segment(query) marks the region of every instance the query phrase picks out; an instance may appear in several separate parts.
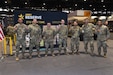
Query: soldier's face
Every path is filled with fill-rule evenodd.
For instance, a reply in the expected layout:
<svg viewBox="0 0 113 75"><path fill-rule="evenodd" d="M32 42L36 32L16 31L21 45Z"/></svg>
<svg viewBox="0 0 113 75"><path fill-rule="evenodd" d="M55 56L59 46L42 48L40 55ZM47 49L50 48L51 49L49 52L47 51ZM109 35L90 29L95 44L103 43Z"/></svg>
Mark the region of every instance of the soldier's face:
<svg viewBox="0 0 113 75"><path fill-rule="evenodd" d="M101 26L102 24L102 22L100 21L98 21L98 25Z"/></svg>
<svg viewBox="0 0 113 75"><path fill-rule="evenodd" d="M37 20L35 19L33 19L32 23L36 24L37 22Z"/></svg>
<svg viewBox="0 0 113 75"><path fill-rule="evenodd" d="M19 23L23 23L23 21L20 17L18 20Z"/></svg>
<svg viewBox="0 0 113 75"><path fill-rule="evenodd" d="M65 24L65 21L63 20L61 20L61 24Z"/></svg>
<svg viewBox="0 0 113 75"><path fill-rule="evenodd" d="M106 20L105 25L108 25L108 21L107 22Z"/></svg>
<svg viewBox="0 0 113 75"><path fill-rule="evenodd" d="M47 23L47 27L51 27L51 23Z"/></svg>
<svg viewBox="0 0 113 75"><path fill-rule="evenodd" d="M74 22L74 26L77 26L79 24L76 22Z"/></svg>
<svg viewBox="0 0 113 75"><path fill-rule="evenodd" d="M85 23L89 23L89 19L85 19L84 21Z"/></svg>

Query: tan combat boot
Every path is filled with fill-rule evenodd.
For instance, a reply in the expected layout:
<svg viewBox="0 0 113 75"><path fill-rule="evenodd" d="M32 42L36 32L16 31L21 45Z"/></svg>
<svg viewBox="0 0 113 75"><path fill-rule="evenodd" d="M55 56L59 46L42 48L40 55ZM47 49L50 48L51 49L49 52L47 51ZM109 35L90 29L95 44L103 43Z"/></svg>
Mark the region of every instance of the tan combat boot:
<svg viewBox="0 0 113 75"><path fill-rule="evenodd" d="M106 53L104 54L104 58L107 58Z"/></svg>
<svg viewBox="0 0 113 75"><path fill-rule="evenodd" d="M16 57L16 61L19 61L19 59L20 58Z"/></svg>

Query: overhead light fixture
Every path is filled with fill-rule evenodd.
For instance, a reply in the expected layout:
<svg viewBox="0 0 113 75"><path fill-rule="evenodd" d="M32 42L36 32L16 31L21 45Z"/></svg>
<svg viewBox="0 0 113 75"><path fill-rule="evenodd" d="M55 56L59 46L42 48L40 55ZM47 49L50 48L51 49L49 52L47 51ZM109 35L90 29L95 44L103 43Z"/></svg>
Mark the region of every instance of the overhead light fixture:
<svg viewBox="0 0 113 75"><path fill-rule="evenodd" d="M88 6L92 7L92 5L90 5Z"/></svg>
<svg viewBox="0 0 113 75"><path fill-rule="evenodd" d="M97 11L94 11L94 14L97 14Z"/></svg>
<svg viewBox="0 0 113 75"><path fill-rule="evenodd" d="M74 5L77 6L77 4Z"/></svg>
<svg viewBox="0 0 113 75"><path fill-rule="evenodd" d="M106 19L106 16L100 16L99 19L102 20Z"/></svg>
<svg viewBox="0 0 113 75"><path fill-rule="evenodd" d="M112 12L108 11L106 12L109 14Z"/></svg>
<svg viewBox="0 0 113 75"><path fill-rule="evenodd" d="M106 11L108 9L103 9Z"/></svg>
<svg viewBox="0 0 113 75"><path fill-rule="evenodd" d="M3 11L8 11L8 9L3 9Z"/></svg>
<svg viewBox="0 0 113 75"><path fill-rule="evenodd" d="M4 2L7 3L7 1Z"/></svg>
<svg viewBox="0 0 113 75"><path fill-rule="evenodd" d="M46 5L44 2L43 5Z"/></svg>
<svg viewBox="0 0 113 75"><path fill-rule="evenodd" d="M105 5L102 6L105 7Z"/></svg>
<svg viewBox="0 0 113 75"><path fill-rule="evenodd" d="M27 2L24 3L27 4Z"/></svg>
<svg viewBox="0 0 113 75"><path fill-rule="evenodd" d="M93 19L97 18L97 16L91 16L91 19Z"/></svg>
<svg viewBox="0 0 113 75"><path fill-rule="evenodd" d="M98 11L98 13L102 13L102 11Z"/></svg>
<svg viewBox="0 0 113 75"><path fill-rule="evenodd" d="M12 7L15 9L19 9L19 7Z"/></svg>
<svg viewBox="0 0 113 75"><path fill-rule="evenodd" d="M63 12L70 13L68 12L70 11L66 10L61 11Z"/></svg>
<svg viewBox="0 0 113 75"><path fill-rule="evenodd" d="M41 8L44 9L44 7Z"/></svg>
<svg viewBox="0 0 113 75"><path fill-rule="evenodd" d="M0 10L1 11L3 11L1 7Z"/></svg>
<svg viewBox="0 0 113 75"><path fill-rule="evenodd" d="M73 8L70 7L69 9L71 10Z"/></svg>
<svg viewBox="0 0 113 75"><path fill-rule="evenodd" d="M103 14L106 14L106 12L103 12Z"/></svg>
<svg viewBox="0 0 113 75"><path fill-rule="evenodd" d="M85 1L87 0L83 0Z"/></svg>
<svg viewBox="0 0 113 75"><path fill-rule="evenodd" d="M92 9L95 10L95 8Z"/></svg>
<svg viewBox="0 0 113 75"><path fill-rule="evenodd" d="M58 6L61 7L61 5Z"/></svg>
<svg viewBox="0 0 113 75"><path fill-rule="evenodd" d="M101 2L104 2L104 0L101 0Z"/></svg>

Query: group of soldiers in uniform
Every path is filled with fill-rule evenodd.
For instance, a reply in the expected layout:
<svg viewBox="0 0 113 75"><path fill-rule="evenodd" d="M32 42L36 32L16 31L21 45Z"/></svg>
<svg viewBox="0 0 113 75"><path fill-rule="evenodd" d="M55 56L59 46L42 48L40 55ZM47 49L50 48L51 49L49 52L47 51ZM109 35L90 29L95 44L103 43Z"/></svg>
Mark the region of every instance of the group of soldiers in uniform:
<svg viewBox="0 0 113 75"><path fill-rule="evenodd" d="M89 23L89 19L88 18L84 20L84 25L83 23L82 27L79 27L78 22L76 21L73 22L73 25L69 30L66 24L65 26L65 20L62 19L61 22L60 26L55 30L51 27L51 23L49 22L48 21L47 26L43 31L41 28L38 24L38 23L37 19L33 19L32 24L28 25L28 26L24 24L22 19L20 18L19 17L18 22L14 27L15 32L17 37L16 46L16 60L19 60L19 56L18 56L19 54L20 46L22 46L22 56L24 59L25 55L24 57L26 46L25 41L25 37L28 33L30 34L30 38L29 53L29 58L32 58L33 49L34 45L36 48L38 57L42 57L40 55L40 43L41 39L43 39L45 44L45 57L48 56L49 47L50 47L51 55L54 56L55 56L54 51L54 43L53 45L54 37L58 34L59 34L58 51L59 52L58 55L62 54L61 53L61 50L64 50L64 52L67 56L69 53L67 51L67 46L68 32L70 32L72 33L71 40L71 50L72 54L79 54L79 49L80 41L79 37L81 33L83 33L84 45L85 53L88 53L88 42L90 45L91 55L94 55L94 33L97 34L97 41L98 51L98 55L101 56L101 47L103 47L104 57L106 57L107 51L107 41L109 38L110 34L109 30L107 26L103 25L102 21L100 19L97 23L97 25L93 25L92 23Z"/></svg>

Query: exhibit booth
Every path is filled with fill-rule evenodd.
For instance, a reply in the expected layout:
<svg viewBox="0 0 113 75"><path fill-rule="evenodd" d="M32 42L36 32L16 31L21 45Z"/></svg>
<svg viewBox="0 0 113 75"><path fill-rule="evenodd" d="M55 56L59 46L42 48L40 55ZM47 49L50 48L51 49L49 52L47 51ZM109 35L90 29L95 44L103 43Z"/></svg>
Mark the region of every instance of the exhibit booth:
<svg viewBox="0 0 113 75"><path fill-rule="evenodd" d="M55 11L42 11L28 10L15 10L14 13L14 23L16 24L18 20L18 18L22 18L24 23L27 25L31 24L33 19L37 19L38 21L38 23L42 29L43 31L45 29L47 21L48 23L49 21L52 25L52 28L56 30L59 26L61 19L64 19L66 24L67 24L67 13ZM57 34L54 39L54 48L57 48L58 46L59 37ZM43 38L42 41L40 43L40 47L44 49L45 48ZM29 38L25 38L28 40L29 40ZM28 43L27 45L29 45Z"/></svg>

